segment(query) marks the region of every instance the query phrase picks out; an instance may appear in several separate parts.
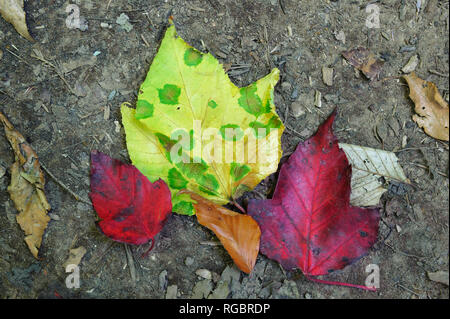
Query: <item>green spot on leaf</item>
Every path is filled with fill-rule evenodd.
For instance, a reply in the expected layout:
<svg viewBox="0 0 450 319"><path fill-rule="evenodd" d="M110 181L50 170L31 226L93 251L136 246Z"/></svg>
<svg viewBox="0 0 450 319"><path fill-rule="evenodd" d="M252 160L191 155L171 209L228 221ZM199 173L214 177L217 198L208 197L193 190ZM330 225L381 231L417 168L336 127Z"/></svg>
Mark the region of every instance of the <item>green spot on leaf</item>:
<svg viewBox="0 0 450 319"><path fill-rule="evenodd" d="M244 178L251 170L251 169L249 166L245 165L240 165L236 163L231 163L230 173L232 177L235 182L240 180Z"/></svg>
<svg viewBox="0 0 450 319"><path fill-rule="evenodd" d="M200 163L185 163L181 162L176 164L176 165L180 170L183 174L190 178L192 178L198 181L208 169L208 165L202 160L202 162Z"/></svg>
<svg viewBox="0 0 450 319"><path fill-rule="evenodd" d="M185 51L184 58L186 65L191 66L196 66L201 63L203 56L201 53L193 48L190 48Z"/></svg>
<svg viewBox="0 0 450 319"><path fill-rule="evenodd" d="M172 188L177 189L183 189L187 187L188 182L180 173L177 169L173 168L169 170L168 177L169 186Z"/></svg>
<svg viewBox="0 0 450 319"><path fill-rule="evenodd" d="M178 103L178 99L181 92L181 90L178 86L171 84L165 84L163 88L162 89L158 89L160 102L164 104L173 105L179 104Z"/></svg>
<svg viewBox="0 0 450 319"><path fill-rule="evenodd" d="M241 95L238 100L239 105L246 111L251 114L258 116L268 111L263 107L262 102L260 98L257 94L257 88L256 84L252 84L248 86L240 89L240 93Z"/></svg>
<svg viewBox="0 0 450 319"><path fill-rule="evenodd" d="M192 203L190 202L180 201L173 206L172 210L176 213L186 215L193 215L194 213L194 208Z"/></svg>
<svg viewBox="0 0 450 319"><path fill-rule="evenodd" d="M143 119L148 118L153 116L154 108L153 104L152 104L145 100L138 100L136 104L136 109L135 118L138 119Z"/></svg>
<svg viewBox="0 0 450 319"><path fill-rule="evenodd" d="M267 125L267 128L274 128L272 129L280 128L282 123L281 124L281 120L276 116L273 116L269 121Z"/></svg>
<svg viewBox="0 0 450 319"><path fill-rule="evenodd" d="M217 195L215 191L219 189L219 184L217 180L214 176L210 174L205 174L207 175L202 175L198 181L199 185L200 185L199 189L203 192L210 195Z"/></svg>
<svg viewBox="0 0 450 319"><path fill-rule="evenodd" d="M217 107L217 103L213 100L211 100L208 102L208 106L212 108L213 109L215 109Z"/></svg>

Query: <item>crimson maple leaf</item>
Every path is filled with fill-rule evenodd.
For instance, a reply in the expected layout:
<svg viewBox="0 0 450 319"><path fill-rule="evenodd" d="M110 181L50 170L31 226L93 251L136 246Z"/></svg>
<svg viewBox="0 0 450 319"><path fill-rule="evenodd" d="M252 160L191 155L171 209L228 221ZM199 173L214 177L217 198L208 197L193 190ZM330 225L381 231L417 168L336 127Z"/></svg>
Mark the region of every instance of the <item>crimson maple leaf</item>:
<svg viewBox="0 0 450 319"><path fill-rule="evenodd" d="M160 179L152 183L132 165L125 164L98 151L91 151L91 189L90 196L95 210L101 219L99 226L105 235L116 241L137 245L146 243L159 233L172 210L171 193L166 183Z"/></svg>
<svg viewBox="0 0 450 319"><path fill-rule="evenodd" d="M351 167L344 152L339 148L337 139L332 132L332 126L335 116L334 112L321 126L313 137L299 145L287 162L282 165L273 198L269 200L250 200L247 211L258 223L261 229L260 251L268 257L277 261L286 269L300 268L307 277L323 275L342 268L363 256L376 241L378 232L379 214L378 209L368 209L350 206L350 195Z"/></svg>

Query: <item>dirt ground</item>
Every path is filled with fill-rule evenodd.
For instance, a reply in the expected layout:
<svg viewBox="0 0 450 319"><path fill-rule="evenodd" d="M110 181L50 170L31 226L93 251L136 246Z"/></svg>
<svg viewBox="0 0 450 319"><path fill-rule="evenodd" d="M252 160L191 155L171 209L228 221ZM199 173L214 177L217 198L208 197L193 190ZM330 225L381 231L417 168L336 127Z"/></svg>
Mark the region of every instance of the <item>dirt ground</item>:
<svg viewBox="0 0 450 319"><path fill-rule="evenodd" d="M129 263L124 245L110 240L100 232L95 223L97 216L90 205L78 201L47 174L46 194L52 207L51 220L44 237L39 260L34 259L23 241L24 236L15 219L16 211L7 191L13 154L1 128L0 135L0 185L0 298L165 298L167 293L182 298L208 296L212 290L215 298L449 298L448 286L430 280L426 272L449 271L449 146L426 135L411 119L414 106L408 95L408 87L398 76L410 57L416 54L421 58L416 72L419 76L435 83L446 101L449 97L449 1L422 0L419 13L415 1L397 0L371 1L380 8L380 28L367 28L366 1L222 0L158 0L154 1L134 0L95 1L91 0L30 0L26 6L30 29L37 42L32 43L20 37L10 24L0 20L0 108L33 146L42 162L57 179L82 198L87 199L89 190L89 154L94 148L129 163L119 107L125 100L133 103L159 45L169 15L173 16L179 35L200 50L210 52L223 63L232 64L231 80L239 86L244 86L267 74L275 66L281 70L281 79L275 90L277 112L288 127L282 138L284 152L291 153L299 142L311 136L334 108L339 107L334 131L342 142L395 151L406 174L414 185L399 188L392 185L380 202L382 218L378 243L367 256L343 270L326 276L328 280L365 284L367 264L378 264L380 271L380 289L375 293L351 288L323 285L309 281L299 271L284 272L276 262L260 255L253 273L249 276L236 270L232 261L213 233L198 224L195 217L173 215L157 238L155 247L148 258L139 257L149 246L131 247L134 263ZM359 46L367 47L385 62L379 81L369 81L343 61L341 52ZM87 251L80 264L80 289L68 289L65 284L67 274L63 266L69 255L69 249L84 246ZM86 31L66 27L66 7L71 3L78 4L81 16L89 23ZM275 185L276 173L266 179L258 189L270 198ZM322 66L334 68L333 86L326 86L322 80ZM115 22L123 12L130 18L131 30ZM199 278L195 272L199 269L208 269L212 275L211 280ZM314 96L316 89L322 93L322 108L314 107ZM33 57L38 50L56 69ZM245 207L247 198L257 197L250 192L241 201ZM105 110L108 106L111 114L105 120ZM345 36L345 42L337 35L341 30Z"/></svg>

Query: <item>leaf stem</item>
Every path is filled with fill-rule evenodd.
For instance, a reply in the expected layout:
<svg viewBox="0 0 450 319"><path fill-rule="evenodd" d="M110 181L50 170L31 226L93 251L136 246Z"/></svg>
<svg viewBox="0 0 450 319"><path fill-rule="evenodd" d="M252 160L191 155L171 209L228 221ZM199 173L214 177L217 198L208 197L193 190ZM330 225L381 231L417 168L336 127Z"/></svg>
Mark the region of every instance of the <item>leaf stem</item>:
<svg viewBox="0 0 450 319"><path fill-rule="evenodd" d="M232 204L233 202L233 205L239 209L243 214L246 214L246 212L244 208L240 205L233 199Z"/></svg>
<svg viewBox="0 0 450 319"><path fill-rule="evenodd" d="M347 283L330 281L322 280L314 278L310 276L306 275L306 278L312 281L324 284L331 285L343 286L361 289L369 291L376 292L377 290L376 288L372 287Z"/></svg>

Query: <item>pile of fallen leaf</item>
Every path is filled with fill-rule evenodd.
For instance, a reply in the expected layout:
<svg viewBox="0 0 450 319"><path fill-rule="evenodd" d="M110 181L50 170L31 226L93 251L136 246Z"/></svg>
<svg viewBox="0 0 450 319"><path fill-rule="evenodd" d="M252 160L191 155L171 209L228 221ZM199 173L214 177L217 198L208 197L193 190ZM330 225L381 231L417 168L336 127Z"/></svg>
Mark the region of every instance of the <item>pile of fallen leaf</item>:
<svg viewBox="0 0 450 319"><path fill-rule="evenodd" d="M145 80L141 85L135 109L122 105L121 110L128 152L133 165L123 163L97 151L91 152L91 202L100 219L98 225L105 235L116 241L138 245L153 242L172 212L196 216L199 223L213 231L240 269L249 274L252 270L259 252L277 261L286 269L301 269L306 277L319 282L332 283L314 278L343 268L365 255L377 240L380 215L377 206L385 188L383 182L410 183L392 152L355 145L340 143L334 135L332 127L336 111L319 127L315 135L298 145L295 151L281 167L272 200L250 200L246 211L236 201L245 191L250 191L265 178L276 171L282 155L281 141L284 125L275 111L273 91L279 77L279 70L275 69L265 77L243 88L236 87L229 79L223 68L212 55L197 51L177 35L172 24L167 30ZM15 161L11 168L11 183L8 190L18 212L17 221L25 233L25 241L36 259L49 218L46 213L50 208L44 193L45 182L36 153L1 112L0 117L15 155ZM410 88L410 97L415 104L414 121L431 137L449 141L448 117L449 110L434 84L423 80L412 73L404 76ZM344 57L371 81L379 76L383 63L375 58L366 48L343 52ZM26 27L22 1L0 0L0 14L13 24L21 35L31 40ZM197 124L204 130L217 128L222 136L221 143L202 151L210 142L199 136ZM268 160L264 161L252 159L235 145L239 140L244 146L257 145L257 153ZM232 153L234 161L230 163L222 160L227 151ZM234 204L242 213L234 212L221 205ZM174 150L181 138L187 141L181 148ZM227 136L227 128L234 128L235 135ZM363 288L368 287L339 283L333 283ZM244 130L253 133L244 137Z"/></svg>

